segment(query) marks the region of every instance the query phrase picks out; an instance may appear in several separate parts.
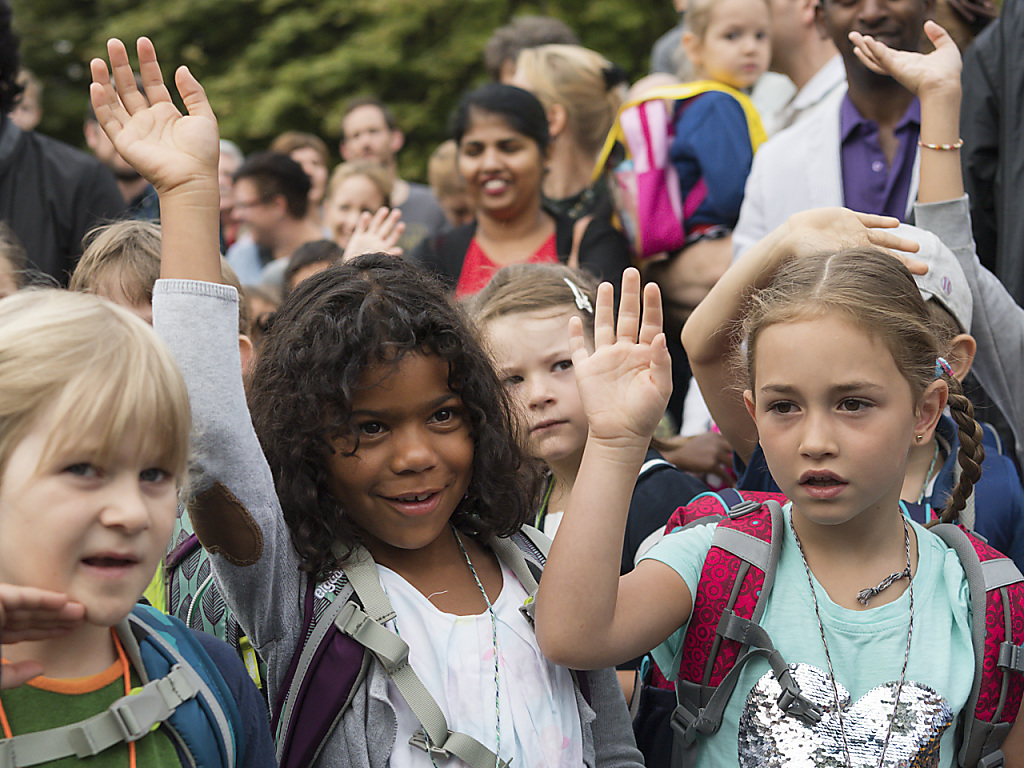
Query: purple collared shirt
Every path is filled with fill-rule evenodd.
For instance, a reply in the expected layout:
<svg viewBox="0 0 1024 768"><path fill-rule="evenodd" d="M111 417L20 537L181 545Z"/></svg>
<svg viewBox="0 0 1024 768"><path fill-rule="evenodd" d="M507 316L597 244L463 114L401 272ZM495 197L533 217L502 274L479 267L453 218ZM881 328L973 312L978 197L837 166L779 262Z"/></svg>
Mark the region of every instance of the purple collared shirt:
<svg viewBox="0 0 1024 768"><path fill-rule="evenodd" d="M920 103L915 97L894 130L899 145L890 168L879 142L879 129L876 123L863 117L846 94L843 100L840 113L842 180L845 206L855 211L893 216L902 221L907 219L908 201L920 130Z"/></svg>

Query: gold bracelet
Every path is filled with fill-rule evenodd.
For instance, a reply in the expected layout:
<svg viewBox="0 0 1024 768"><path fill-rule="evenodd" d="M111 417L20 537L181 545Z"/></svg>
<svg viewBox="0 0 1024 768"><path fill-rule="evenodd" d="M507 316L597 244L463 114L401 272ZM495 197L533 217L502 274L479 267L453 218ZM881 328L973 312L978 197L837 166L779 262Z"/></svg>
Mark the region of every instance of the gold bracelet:
<svg viewBox="0 0 1024 768"><path fill-rule="evenodd" d="M918 145L923 148L941 151L951 151L960 149L964 143L962 138L958 138L957 142L950 144L937 144L927 143L919 140Z"/></svg>

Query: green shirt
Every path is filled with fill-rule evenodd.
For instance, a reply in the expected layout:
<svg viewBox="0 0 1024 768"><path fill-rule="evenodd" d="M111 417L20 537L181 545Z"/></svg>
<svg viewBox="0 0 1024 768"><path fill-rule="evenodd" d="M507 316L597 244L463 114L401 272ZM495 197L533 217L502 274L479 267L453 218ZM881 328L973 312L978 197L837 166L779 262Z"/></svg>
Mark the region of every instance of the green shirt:
<svg viewBox="0 0 1024 768"><path fill-rule="evenodd" d="M91 677L68 679L36 678L19 688L3 691L0 697L14 736L77 723L107 709L112 702L124 695L124 680L120 663L116 663L107 670ZM181 764L171 738L165 728L160 728L136 742L137 768L180 768ZM73 756L43 764L50 768L75 768L82 765L92 768L126 768L129 764L129 748L127 743L121 742L93 757L80 760ZM141 686L141 682L132 670L131 683L133 688Z"/></svg>

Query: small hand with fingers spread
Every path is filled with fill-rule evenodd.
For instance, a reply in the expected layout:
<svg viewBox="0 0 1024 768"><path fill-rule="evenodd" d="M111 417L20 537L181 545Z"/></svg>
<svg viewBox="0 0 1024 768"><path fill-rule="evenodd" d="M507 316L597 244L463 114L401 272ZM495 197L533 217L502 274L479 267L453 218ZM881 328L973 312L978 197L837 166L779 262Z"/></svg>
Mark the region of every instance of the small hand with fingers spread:
<svg viewBox="0 0 1024 768"><path fill-rule="evenodd" d="M571 318L569 328L569 345L582 402L588 419L591 437L616 445L628 445L635 442L645 449L664 412L672 388L670 359L662 326L662 310L660 292L655 284L649 283L643 293L643 307L641 315L640 275L632 267L623 273L621 299L617 322L614 311L612 286L606 282L599 287L595 312L594 352L587 351L579 317Z"/></svg>
<svg viewBox="0 0 1024 768"><path fill-rule="evenodd" d="M920 96L927 91L959 91L962 62L958 47L946 31L934 21L927 21L923 29L935 47L934 51L927 54L892 49L884 43L857 32L850 32L850 39L854 46L855 55L870 69L878 74L889 75L914 94Z"/></svg>
<svg viewBox="0 0 1024 768"><path fill-rule="evenodd" d="M90 64L92 79L90 96L97 121L124 159L155 186L161 197L198 178L208 179L211 166L216 171L219 154L219 138L217 122L203 88L186 67L179 67L175 73L175 82L188 114L181 115L164 83L153 44L147 37L138 38L137 47L144 93L137 88L125 45L118 39L108 40L108 52L113 80L103 59L93 59ZM216 172L212 179L216 187Z"/></svg>
<svg viewBox="0 0 1024 768"><path fill-rule="evenodd" d="M0 639L4 644L51 639L63 636L84 623L85 609L81 604L71 601L64 594L28 587L21 587L9 584L0 584ZM42 666L34 661L22 661L0 666L0 690L17 687L43 672Z"/></svg>
<svg viewBox="0 0 1024 768"><path fill-rule="evenodd" d="M403 251L398 242L405 230L405 225L401 220L401 211L396 208L381 207L372 215L365 212L361 215L344 250L343 261L347 261L363 254L382 252L397 256L403 255Z"/></svg>

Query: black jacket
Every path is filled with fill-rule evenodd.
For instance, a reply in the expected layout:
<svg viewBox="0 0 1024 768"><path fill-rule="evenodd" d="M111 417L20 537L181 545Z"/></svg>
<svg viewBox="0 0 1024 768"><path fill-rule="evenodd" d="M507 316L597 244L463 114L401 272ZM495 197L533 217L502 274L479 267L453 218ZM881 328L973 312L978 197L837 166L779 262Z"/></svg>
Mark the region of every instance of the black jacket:
<svg viewBox="0 0 1024 768"><path fill-rule="evenodd" d="M965 187L970 199L973 232L981 262L997 275L1018 303L1024 306L1024 217L1021 206L1024 195L1024 0L1005 0L1000 16L983 31L965 53L962 76L963 90L961 133L964 143L962 154Z"/></svg>

